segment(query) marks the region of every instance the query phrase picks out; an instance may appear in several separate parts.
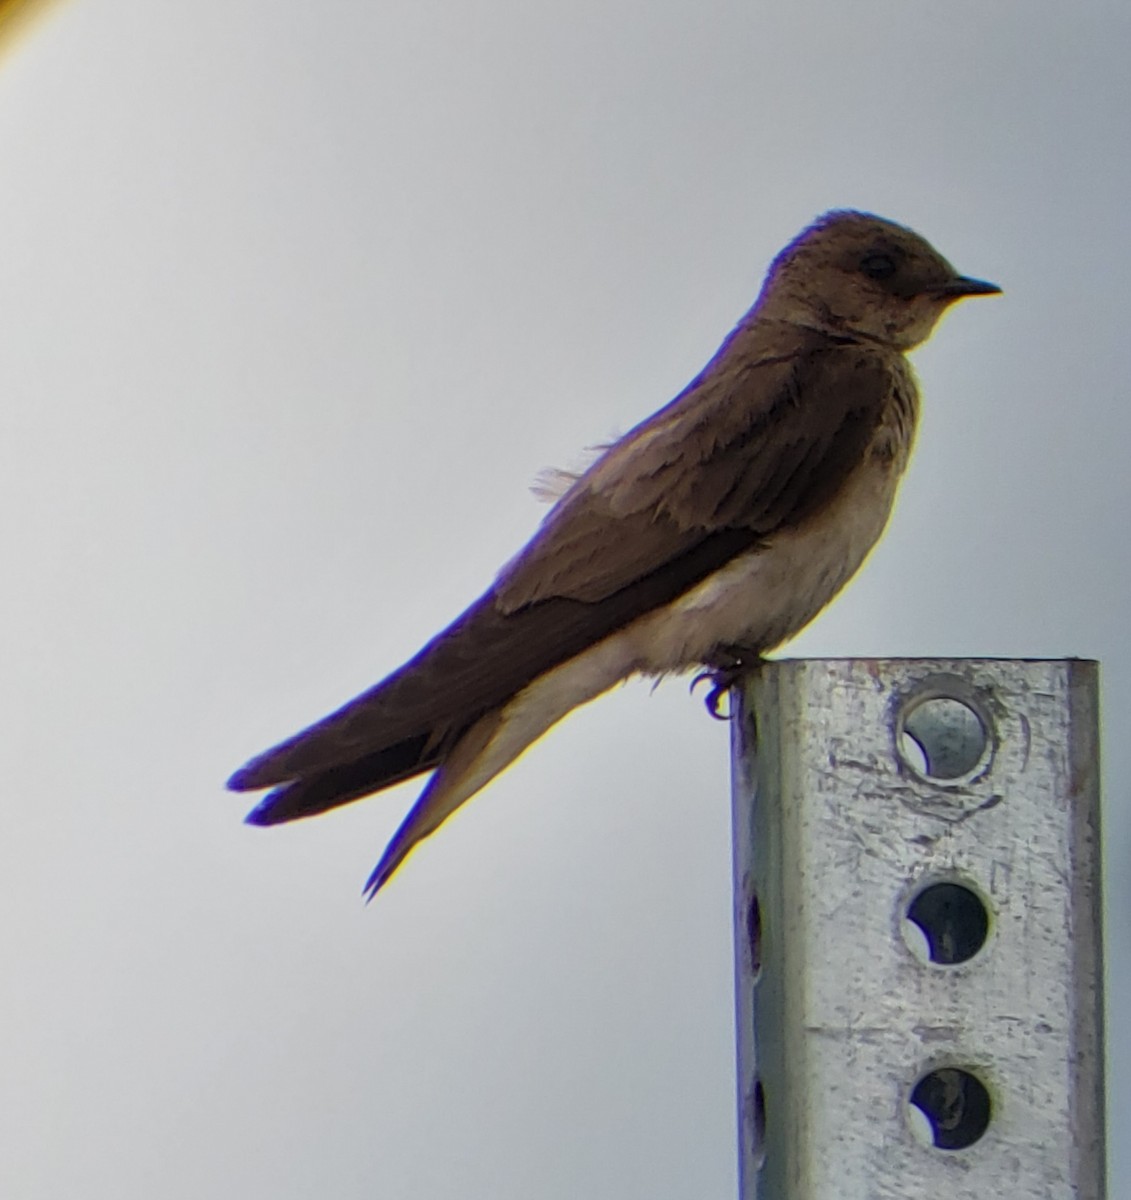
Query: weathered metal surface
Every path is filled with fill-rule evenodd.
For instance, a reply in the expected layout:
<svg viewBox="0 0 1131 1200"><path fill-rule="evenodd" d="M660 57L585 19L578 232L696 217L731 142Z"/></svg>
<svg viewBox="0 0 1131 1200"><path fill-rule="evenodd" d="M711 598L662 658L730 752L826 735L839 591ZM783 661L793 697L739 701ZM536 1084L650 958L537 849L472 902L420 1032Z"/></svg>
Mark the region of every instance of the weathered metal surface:
<svg viewBox="0 0 1131 1200"><path fill-rule="evenodd" d="M737 994L742 1200L985 1200L1102 1200L1104 1183L1096 664L1082 661L940 660L799 660L768 663L748 684L734 727Z"/></svg>

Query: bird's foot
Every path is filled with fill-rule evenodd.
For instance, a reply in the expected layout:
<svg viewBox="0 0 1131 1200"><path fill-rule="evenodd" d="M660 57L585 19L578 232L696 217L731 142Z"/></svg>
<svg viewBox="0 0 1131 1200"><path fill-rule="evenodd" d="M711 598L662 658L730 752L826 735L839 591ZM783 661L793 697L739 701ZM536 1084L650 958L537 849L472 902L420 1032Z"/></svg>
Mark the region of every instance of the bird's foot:
<svg viewBox="0 0 1131 1200"><path fill-rule="evenodd" d="M720 646L705 660L707 669L698 673L691 681L690 688L692 694L700 683L707 682L711 685L703 701L708 712L715 719L725 721L730 719L732 713L728 705L727 711L722 711L722 701L747 673L754 669L764 660L757 650L740 646Z"/></svg>

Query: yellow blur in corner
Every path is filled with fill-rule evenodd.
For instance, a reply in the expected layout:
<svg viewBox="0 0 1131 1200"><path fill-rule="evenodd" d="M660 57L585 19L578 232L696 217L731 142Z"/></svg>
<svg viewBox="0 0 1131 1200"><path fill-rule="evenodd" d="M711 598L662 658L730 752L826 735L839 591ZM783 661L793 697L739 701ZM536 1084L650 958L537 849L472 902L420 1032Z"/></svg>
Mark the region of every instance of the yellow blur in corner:
<svg viewBox="0 0 1131 1200"><path fill-rule="evenodd" d="M61 0L0 0L0 67L3 59L25 35L35 26L46 13L62 7Z"/></svg>

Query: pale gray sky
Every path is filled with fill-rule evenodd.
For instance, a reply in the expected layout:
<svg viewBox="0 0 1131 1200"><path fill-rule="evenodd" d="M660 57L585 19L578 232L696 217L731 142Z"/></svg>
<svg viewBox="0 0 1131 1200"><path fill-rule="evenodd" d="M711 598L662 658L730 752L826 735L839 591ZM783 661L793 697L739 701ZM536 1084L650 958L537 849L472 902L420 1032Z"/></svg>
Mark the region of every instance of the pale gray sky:
<svg viewBox="0 0 1131 1200"><path fill-rule="evenodd" d="M1104 660L1112 1196L1131 1179L1131 1043L1121 1025L1131 1003L1131 738L1129 406L1131 11L1123 2L765 3L619 0L155 3L151 0L72 0L0 62L0 396L2 818L6 917L0 924L0 1193L23 1200L365 1197L670 1200L735 1193L727 733L680 684L628 686L574 716L424 847L367 911L361 883L415 794L412 786L291 829L251 830L221 782L247 756L376 681L476 595L542 516L526 485L664 404L697 371L753 297L770 256L827 207L863 207L914 226L965 272L1002 283L1004 298L960 305L916 358L926 399L919 447L888 536L848 593L789 649L793 654L1087 656Z"/></svg>

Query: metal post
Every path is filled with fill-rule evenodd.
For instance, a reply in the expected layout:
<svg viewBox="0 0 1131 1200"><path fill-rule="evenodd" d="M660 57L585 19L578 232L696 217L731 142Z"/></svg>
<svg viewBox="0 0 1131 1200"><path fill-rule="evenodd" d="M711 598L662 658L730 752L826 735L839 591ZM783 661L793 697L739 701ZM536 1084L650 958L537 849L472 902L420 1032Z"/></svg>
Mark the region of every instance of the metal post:
<svg viewBox="0 0 1131 1200"><path fill-rule="evenodd" d="M733 725L737 1014L742 1200L985 1200L1103 1200L1104 1180L1097 710L1098 664L1084 661L938 660L797 660L766 663L748 682Z"/></svg>

